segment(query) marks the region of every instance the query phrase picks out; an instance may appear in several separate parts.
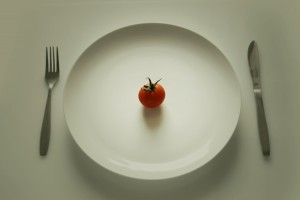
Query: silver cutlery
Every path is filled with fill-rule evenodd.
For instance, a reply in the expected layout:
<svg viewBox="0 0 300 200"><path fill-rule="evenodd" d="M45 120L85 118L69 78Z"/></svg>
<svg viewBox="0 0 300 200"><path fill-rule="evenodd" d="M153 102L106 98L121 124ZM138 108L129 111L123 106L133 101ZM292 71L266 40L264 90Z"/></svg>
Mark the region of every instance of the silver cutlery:
<svg viewBox="0 0 300 200"><path fill-rule="evenodd" d="M262 91L260 74L260 70L259 55L257 43L253 41L249 44L248 51L248 61L250 69L250 73L252 78L254 95L255 95L257 114L259 133L262 150L264 156L269 156L270 154L270 147L269 136L266 118L265 113L262 96Z"/></svg>
<svg viewBox="0 0 300 200"><path fill-rule="evenodd" d="M48 95L45 110L42 126L40 138L40 155L43 156L47 155L50 140L51 124L51 98L52 90L56 82L58 81L59 77L59 58L58 47L55 48L53 47L46 48L46 62L45 79L46 83L48 86Z"/></svg>

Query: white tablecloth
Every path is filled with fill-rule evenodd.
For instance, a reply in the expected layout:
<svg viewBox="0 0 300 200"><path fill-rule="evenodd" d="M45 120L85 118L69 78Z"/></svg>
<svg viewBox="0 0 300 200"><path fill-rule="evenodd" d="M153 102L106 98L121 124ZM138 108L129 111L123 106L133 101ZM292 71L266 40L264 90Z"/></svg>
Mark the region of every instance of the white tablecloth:
<svg viewBox="0 0 300 200"><path fill-rule="evenodd" d="M264 200L268 199L279 200L295 200L300 198L300 156L300 105L300 58L299 54L300 50L300 1L289 0L285 1L233 0L190 0L186 1L170 0L141 1L133 0L101 0L49 1L27 0L1 0L0 5L0 189L0 200L50 200L54 199L75 200L117 200L176 200L189 199L214 200L218 199L227 200ZM63 91L67 76L76 60L87 47L100 37L116 29L126 26L145 22L166 23L183 27L198 33L214 43L229 60L237 75L241 86L242 100L241 115L234 135L223 151L214 159L203 167L187 175L171 179L156 181L137 180L117 175L97 165L81 151L70 135L64 118L62 102L63 98ZM266 159L262 155L259 140L254 99L251 80L247 62L247 48L251 40L257 40L260 49L263 96L270 134L271 148L271 157ZM52 95L52 132L49 152L46 157L39 157L39 140L42 121L47 94L47 89L44 80L45 46L60 46L61 75Z"/></svg>

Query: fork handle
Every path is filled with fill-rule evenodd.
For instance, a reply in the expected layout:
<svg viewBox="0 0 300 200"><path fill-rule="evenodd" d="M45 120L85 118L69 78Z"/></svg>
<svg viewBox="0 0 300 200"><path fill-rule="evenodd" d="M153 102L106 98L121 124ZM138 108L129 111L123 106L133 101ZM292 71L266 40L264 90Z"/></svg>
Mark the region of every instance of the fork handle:
<svg viewBox="0 0 300 200"><path fill-rule="evenodd" d="M41 156L45 156L47 155L50 139L51 121L51 96L52 90L50 87L48 90L48 95L45 110L44 115L41 132L40 139L40 154Z"/></svg>

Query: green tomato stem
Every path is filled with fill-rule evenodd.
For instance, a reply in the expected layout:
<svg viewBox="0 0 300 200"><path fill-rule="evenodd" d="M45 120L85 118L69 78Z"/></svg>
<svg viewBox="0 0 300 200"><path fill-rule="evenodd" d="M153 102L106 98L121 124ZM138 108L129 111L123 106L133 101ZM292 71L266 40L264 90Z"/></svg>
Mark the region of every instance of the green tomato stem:
<svg viewBox="0 0 300 200"><path fill-rule="evenodd" d="M162 78L157 81L153 84L150 78L148 76L147 78L149 81L149 87L148 85L144 85L144 90L151 92L155 90L156 88L156 86L158 83Z"/></svg>

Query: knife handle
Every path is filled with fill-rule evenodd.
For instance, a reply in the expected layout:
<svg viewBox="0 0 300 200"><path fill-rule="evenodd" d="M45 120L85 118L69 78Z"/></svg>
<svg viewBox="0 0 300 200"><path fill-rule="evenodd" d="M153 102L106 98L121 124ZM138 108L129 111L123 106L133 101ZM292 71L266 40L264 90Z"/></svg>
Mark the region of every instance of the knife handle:
<svg viewBox="0 0 300 200"><path fill-rule="evenodd" d="M265 113L262 96L262 93L260 89L256 90L254 90L256 102L257 114L258 123L259 133L262 150L264 156L269 156L270 154L270 146L268 130L266 118Z"/></svg>

